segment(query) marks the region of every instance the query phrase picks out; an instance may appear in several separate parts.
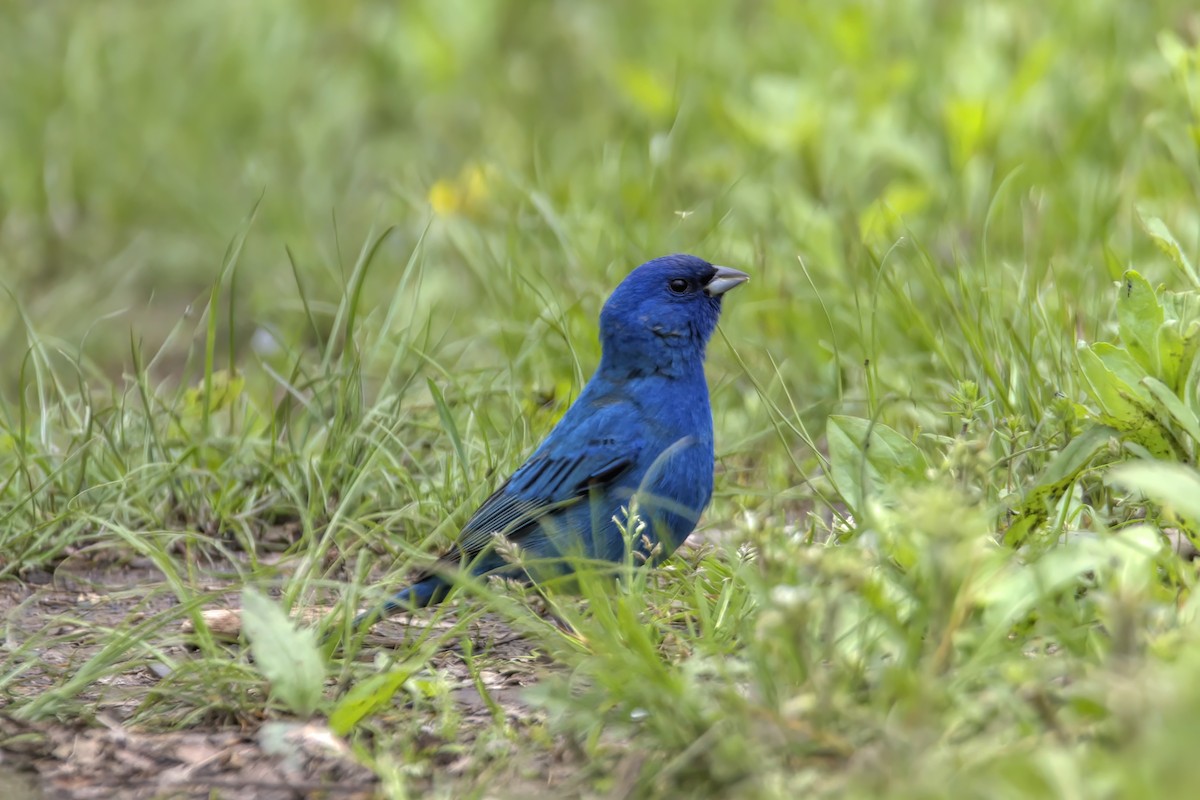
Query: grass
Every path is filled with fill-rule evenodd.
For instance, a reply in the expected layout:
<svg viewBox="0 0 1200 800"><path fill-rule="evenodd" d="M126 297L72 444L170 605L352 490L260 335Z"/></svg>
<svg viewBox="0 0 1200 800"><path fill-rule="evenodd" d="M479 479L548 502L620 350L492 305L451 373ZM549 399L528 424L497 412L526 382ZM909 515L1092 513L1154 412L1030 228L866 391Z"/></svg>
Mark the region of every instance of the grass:
<svg viewBox="0 0 1200 800"><path fill-rule="evenodd" d="M1199 535L1196 259L1200 249L1200 17L1184 2L1077 5L937 2L577 4L494 2L153 4L115 0L89 8L13 4L0 13L0 264L9 301L0 312L6 368L0 387L0 593L6 612L0 695L4 717L35 725L123 726L148 733L268 729L266 722L314 718L336 730L385 796L516 796L537 789L584 796L1119 797L1186 793L1200 707L1194 566L1167 542ZM481 583L381 644L356 634L337 650L279 614L376 600L449 541L465 518L554 425L599 359L594 321L606 292L637 262L679 250L748 270L753 281L731 296L709 357L719 472L703 539L656 571L583 579L576 593L537 598L521 587ZM204 611L246 604L251 642L223 640ZM537 612L545 603L579 635L568 635ZM275 664L270 653L293 652L306 666Z"/></svg>

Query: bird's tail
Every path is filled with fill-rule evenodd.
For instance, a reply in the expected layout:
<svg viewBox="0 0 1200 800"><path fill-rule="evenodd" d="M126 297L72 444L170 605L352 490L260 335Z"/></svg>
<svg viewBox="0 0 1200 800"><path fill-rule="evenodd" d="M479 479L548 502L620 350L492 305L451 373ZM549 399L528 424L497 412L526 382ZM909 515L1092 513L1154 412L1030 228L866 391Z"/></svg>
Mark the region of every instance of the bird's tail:
<svg viewBox="0 0 1200 800"><path fill-rule="evenodd" d="M400 611L423 608L436 603L443 599L451 587L444 578L434 575L425 578L399 591L381 606L361 613L354 620L354 627L372 624Z"/></svg>

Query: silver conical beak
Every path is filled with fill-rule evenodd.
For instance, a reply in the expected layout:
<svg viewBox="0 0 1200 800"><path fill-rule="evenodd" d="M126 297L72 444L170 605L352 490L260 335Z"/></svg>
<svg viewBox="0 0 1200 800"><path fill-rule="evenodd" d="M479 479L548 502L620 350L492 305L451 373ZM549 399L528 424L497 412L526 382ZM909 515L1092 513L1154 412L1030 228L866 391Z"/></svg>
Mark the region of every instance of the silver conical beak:
<svg viewBox="0 0 1200 800"><path fill-rule="evenodd" d="M705 293L711 296L719 296L741 284L749 280L749 275L740 271L727 267L714 265L716 272L705 287Z"/></svg>

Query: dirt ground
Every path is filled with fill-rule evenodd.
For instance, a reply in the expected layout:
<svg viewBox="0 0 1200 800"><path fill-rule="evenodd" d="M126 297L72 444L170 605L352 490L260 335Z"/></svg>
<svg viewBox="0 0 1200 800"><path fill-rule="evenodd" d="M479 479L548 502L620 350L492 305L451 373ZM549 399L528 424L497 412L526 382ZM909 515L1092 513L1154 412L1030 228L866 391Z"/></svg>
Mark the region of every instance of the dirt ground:
<svg viewBox="0 0 1200 800"><path fill-rule="evenodd" d="M162 677L141 665L102 678L82 692L62 721L24 722L5 711L17 701L59 685L99 647L97 640L72 635L71 618L106 629L168 609L174 603L169 593L130 591L131 587L161 586L162 577L150 565L133 562L97 569L56 570L55 575L31 575L25 583L0 583L0 608L6 621L6 639L0 663L0 675L12 674L19 644L61 619L67 620L47 635L34 663L0 688L0 798L62 798L68 800L218 797L227 800L315 797L366 798L378 796L377 778L344 742L320 722L289 722L235 718L220 714L171 730L149 729L130 721ZM483 617L471 631L471 639L488 647L489 662L505 666L479 676L492 700L508 716L507 723L518 729L536 719L536 712L522 700L522 689L536 680L537 661L528 644L498 619ZM434 665L451 677L452 693L466 737L495 724L495 708L484 702L460 654L449 648L435 657ZM395 646L404 638L404 621L387 621L376 628L362 657L370 658L380 647ZM449 755L438 767L442 778L470 770ZM188 658L183 645L168 646L172 658ZM19 661L29 665L28 653Z"/></svg>

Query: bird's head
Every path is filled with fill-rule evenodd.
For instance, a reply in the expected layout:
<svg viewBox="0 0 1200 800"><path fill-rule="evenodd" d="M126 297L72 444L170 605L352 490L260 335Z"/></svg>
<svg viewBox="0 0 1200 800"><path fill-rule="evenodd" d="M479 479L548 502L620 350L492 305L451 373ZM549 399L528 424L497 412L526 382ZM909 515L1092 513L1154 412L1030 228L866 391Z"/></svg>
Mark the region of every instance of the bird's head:
<svg viewBox="0 0 1200 800"><path fill-rule="evenodd" d="M623 365L632 370L651 370L667 373L696 362L702 363L706 344L717 326L723 293L748 280L748 275L737 270L714 265L695 256L677 254L658 258L641 265L623 280L606 302L600 316L600 333L605 362L611 367Z"/></svg>

